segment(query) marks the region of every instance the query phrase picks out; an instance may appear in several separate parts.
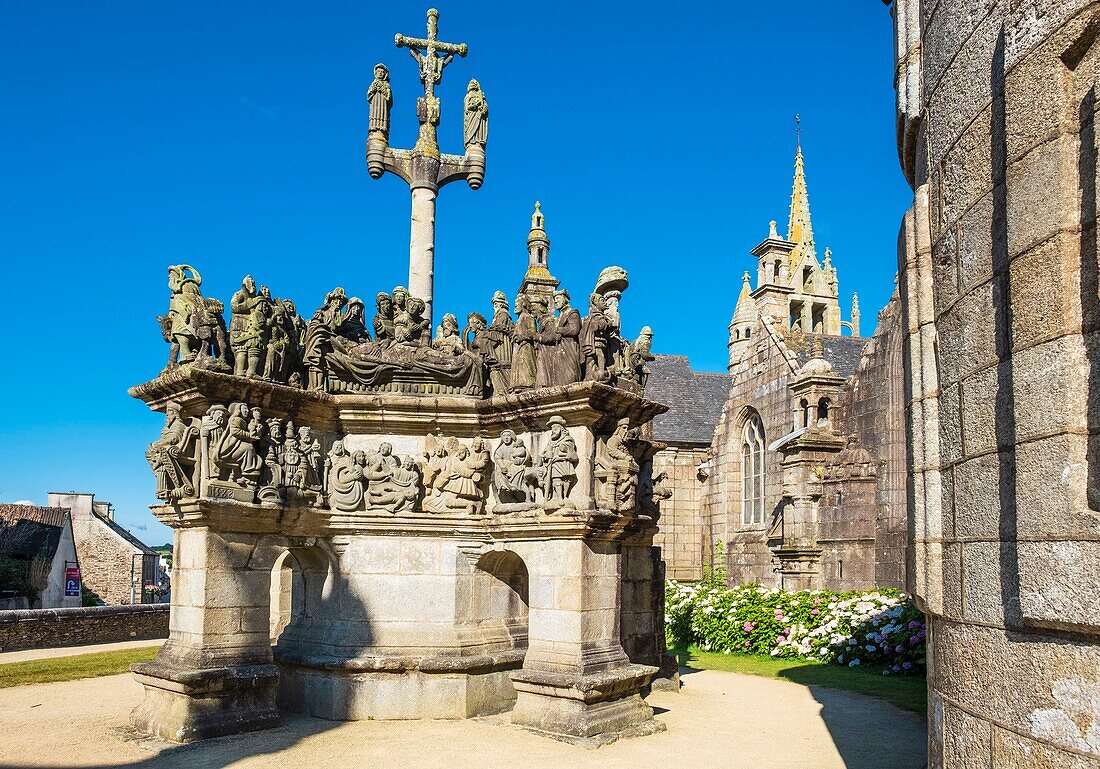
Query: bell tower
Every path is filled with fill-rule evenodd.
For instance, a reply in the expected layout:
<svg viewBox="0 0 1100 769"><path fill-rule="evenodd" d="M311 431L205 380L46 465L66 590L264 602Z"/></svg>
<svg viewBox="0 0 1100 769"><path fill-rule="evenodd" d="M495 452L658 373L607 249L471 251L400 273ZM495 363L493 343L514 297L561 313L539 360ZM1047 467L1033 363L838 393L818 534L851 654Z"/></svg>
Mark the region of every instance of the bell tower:
<svg viewBox="0 0 1100 769"><path fill-rule="evenodd" d="M536 315L543 315L551 305L553 293L559 287L559 282L550 272L548 266L550 242L545 229L545 221L540 202L536 201L534 211L531 217L531 227L527 238L528 268L518 291L527 295L531 301L533 310Z"/></svg>

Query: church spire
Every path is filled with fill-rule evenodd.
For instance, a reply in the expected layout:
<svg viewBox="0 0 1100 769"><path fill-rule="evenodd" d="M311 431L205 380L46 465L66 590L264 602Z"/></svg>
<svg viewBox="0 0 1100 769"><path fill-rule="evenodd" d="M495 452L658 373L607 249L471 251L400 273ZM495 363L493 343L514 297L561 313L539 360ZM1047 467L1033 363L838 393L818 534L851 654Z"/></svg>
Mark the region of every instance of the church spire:
<svg viewBox="0 0 1100 769"><path fill-rule="evenodd" d="M788 225L787 240L796 244L796 248L792 254L792 260L806 252L814 253L814 242L802 150L799 142L796 155L794 178Z"/></svg>

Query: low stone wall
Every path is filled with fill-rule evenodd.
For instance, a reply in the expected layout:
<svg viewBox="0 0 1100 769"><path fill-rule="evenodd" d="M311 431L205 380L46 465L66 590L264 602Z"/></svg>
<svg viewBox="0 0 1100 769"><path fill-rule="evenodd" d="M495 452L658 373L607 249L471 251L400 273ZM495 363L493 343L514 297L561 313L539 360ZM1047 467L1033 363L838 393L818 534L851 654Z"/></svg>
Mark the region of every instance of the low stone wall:
<svg viewBox="0 0 1100 769"><path fill-rule="evenodd" d="M164 638L168 638L169 604L141 605L110 606L0 611L0 651L12 651L39 648L81 645Z"/></svg>

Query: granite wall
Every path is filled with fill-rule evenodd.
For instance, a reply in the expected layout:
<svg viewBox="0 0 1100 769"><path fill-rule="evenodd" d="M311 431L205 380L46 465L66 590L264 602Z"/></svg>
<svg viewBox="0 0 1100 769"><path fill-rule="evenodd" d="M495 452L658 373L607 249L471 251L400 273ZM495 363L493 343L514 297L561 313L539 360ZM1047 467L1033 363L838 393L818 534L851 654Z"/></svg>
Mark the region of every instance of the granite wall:
<svg viewBox="0 0 1100 769"><path fill-rule="evenodd" d="M1097 75L1100 68L1100 3L1080 1L898 0L893 5L897 49L898 139L903 170L915 193L902 225L899 252L904 317L912 478L913 589L930 618L929 719L930 767L1040 767L1050 769L1100 767L1100 268L1097 251Z"/></svg>
<svg viewBox="0 0 1100 769"><path fill-rule="evenodd" d="M655 455L653 471L655 477L662 472L668 475L665 484L672 493L671 497L661 502L660 530L653 542L662 549L667 578L682 580L701 579L704 550L708 536L700 511L709 453L707 448L670 446Z"/></svg>
<svg viewBox="0 0 1100 769"><path fill-rule="evenodd" d="M46 609L17 610L0 612L0 652L39 648L76 646L168 637L169 604L147 604L130 606L105 606Z"/></svg>

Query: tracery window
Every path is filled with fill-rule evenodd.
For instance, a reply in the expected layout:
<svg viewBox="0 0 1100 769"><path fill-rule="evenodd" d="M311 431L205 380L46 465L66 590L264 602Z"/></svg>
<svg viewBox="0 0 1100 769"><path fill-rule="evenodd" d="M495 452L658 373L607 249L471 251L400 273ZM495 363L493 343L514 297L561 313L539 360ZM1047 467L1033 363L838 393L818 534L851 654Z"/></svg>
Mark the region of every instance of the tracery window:
<svg viewBox="0 0 1100 769"><path fill-rule="evenodd" d="M764 446L764 430L759 416L754 413L746 423L743 432L742 459L742 520L744 524L758 524L763 522L764 514L764 475L765 469Z"/></svg>

